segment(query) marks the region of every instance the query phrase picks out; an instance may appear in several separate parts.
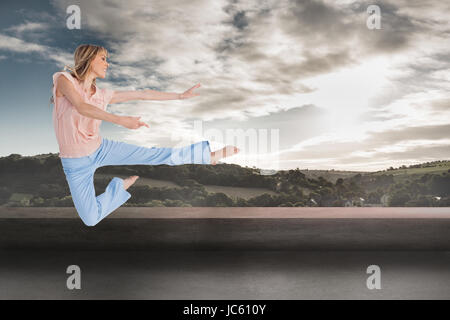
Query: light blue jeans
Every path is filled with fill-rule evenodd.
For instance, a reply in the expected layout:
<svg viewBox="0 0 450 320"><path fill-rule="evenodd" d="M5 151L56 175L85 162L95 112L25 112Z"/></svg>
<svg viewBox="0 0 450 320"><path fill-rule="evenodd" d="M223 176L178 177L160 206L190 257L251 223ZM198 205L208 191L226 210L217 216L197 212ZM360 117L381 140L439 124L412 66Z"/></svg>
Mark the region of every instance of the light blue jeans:
<svg viewBox="0 0 450 320"><path fill-rule="evenodd" d="M113 178L106 188L105 192L96 197L94 186L94 174L96 169L103 166L116 165L159 165L164 164L172 166L186 164L211 164L211 149L208 141L203 141L182 147L178 148L160 148L154 147L148 148L110 140L103 138L101 145L96 151L87 156L76 158L61 158L64 173L68 182L74 205L82 221L88 226L94 226L128 200L132 196L124 188L123 179L116 177Z"/></svg>

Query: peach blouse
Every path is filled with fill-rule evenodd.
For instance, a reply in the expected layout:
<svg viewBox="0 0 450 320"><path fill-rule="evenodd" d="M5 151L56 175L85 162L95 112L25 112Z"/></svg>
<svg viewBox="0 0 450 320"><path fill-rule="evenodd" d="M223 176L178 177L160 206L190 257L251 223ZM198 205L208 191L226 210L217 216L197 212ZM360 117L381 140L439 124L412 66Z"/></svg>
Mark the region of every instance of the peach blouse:
<svg viewBox="0 0 450 320"><path fill-rule="evenodd" d="M102 121L84 116L80 114L68 99L64 96L56 97L56 86L58 77L62 75L69 79L83 98L85 102L104 110L111 100L114 93L114 90L104 88L100 90L97 86L95 93L90 97L82 88L78 81L69 74L71 73L65 72L57 72L53 74L53 94L54 100L53 119L53 123L57 141L59 146L59 157L64 158L72 158L83 157L91 154L101 145L102 139L100 135L99 130Z"/></svg>

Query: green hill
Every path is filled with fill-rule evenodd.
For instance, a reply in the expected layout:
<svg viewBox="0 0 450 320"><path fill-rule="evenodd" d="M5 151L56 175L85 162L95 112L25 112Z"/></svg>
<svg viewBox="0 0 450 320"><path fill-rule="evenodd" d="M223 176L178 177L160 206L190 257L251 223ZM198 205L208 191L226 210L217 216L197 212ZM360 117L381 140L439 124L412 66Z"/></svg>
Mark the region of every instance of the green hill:
<svg viewBox="0 0 450 320"><path fill-rule="evenodd" d="M97 195L101 194L113 176L125 177L131 175L138 175L142 178L128 190L133 195L124 206L265 206L270 207L293 206L450 206L449 194L450 188L450 161L446 160L388 169L376 172L356 172L352 171L295 169L285 170L263 174L259 169L224 163L213 166L191 164L178 166L159 165L155 166L138 165L134 166L108 166L97 169L95 176L95 187ZM26 157L16 154L0 158L0 206L73 206L64 172L57 154L49 154Z"/></svg>

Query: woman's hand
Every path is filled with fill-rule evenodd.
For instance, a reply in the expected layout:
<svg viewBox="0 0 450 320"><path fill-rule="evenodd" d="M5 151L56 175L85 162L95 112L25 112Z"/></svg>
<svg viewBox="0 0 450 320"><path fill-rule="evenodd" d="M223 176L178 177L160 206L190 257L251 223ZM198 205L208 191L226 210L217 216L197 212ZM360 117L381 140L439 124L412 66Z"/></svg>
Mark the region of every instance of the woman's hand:
<svg viewBox="0 0 450 320"><path fill-rule="evenodd" d="M145 126L148 128L149 128L148 124L145 123L139 120L142 117L123 116L121 116L119 120L118 124L129 129L137 129L143 126Z"/></svg>
<svg viewBox="0 0 450 320"><path fill-rule="evenodd" d="M193 93L193 90L199 87L200 87L200 83L197 84L183 93L179 95L179 99L185 99L190 98L195 96L199 96L199 94Z"/></svg>

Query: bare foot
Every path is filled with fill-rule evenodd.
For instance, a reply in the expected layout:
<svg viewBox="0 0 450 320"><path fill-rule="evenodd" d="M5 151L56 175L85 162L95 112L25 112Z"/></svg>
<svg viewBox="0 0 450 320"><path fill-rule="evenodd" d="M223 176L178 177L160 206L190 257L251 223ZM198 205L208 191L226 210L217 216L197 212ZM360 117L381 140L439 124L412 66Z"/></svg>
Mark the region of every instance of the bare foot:
<svg viewBox="0 0 450 320"><path fill-rule="evenodd" d="M139 177L140 176L131 176L125 179L124 180L124 189L127 190L130 186L134 184L135 182Z"/></svg>
<svg viewBox="0 0 450 320"><path fill-rule="evenodd" d="M212 165L216 165L218 160L222 159L223 158L231 156L238 153L240 150L240 149L234 146L228 145L221 149L214 152L211 152L211 163Z"/></svg>

